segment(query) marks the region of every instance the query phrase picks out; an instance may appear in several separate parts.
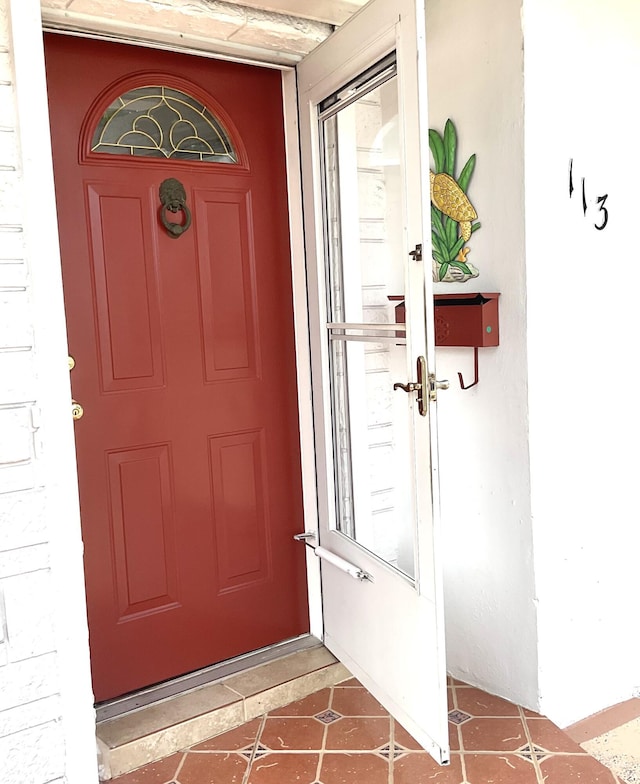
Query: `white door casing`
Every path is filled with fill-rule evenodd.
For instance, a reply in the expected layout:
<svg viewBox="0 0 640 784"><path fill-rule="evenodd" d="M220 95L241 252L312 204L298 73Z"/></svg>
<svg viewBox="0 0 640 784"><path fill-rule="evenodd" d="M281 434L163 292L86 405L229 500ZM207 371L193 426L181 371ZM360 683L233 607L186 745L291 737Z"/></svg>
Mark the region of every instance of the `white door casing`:
<svg viewBox="0 0 640 784"><path fill-rule="evenodd" d="M426 66L424 0L373 0L297 66L309 293L309 306L318 480L319 528L325 644L440 763L449 761L442 582L438 536L437 455L434 403L422 417L416 407L416 392L393 391L393 382L416 382L416 357L426 357L428 370L434 373L433 296L431 286L430 211L426 105ZM402 175L398 194L401 204L395 242L388 241L384 252L397 264L400 253L404 277L402 291L384 290L383 295L404 293L406 305L406 351L399 367L396 334L388 327L328 328L328 322L372 322L371 312L362 286L360 319L349 317L354 275L352 259L364 230L354 223L354 202L367 200L367 186L353 183L358 171L377 172L354 161L362 152L358 140L351 143L352 119L346 111L336 123L335 142L328 140L327 124L318 121L333 112L324 99L336 93L336 100L354 101L353 79L396 50L399 171ZM362 346L374 344L377 336L391 358L382 370L389 411L403 410L406 428L397 428L388 457L388 474L405 459L409 474L400 494L404 510L388 521L398 529L410 523L409 532L394 532L400 541L393 559L383 544L376 548L354 531L363 528L362 459L362 408L357 403L364 395ZM334 280L327 286L324 261L334 243L325 226L331 222L341 224L341 319L336 318ZM351 463L347 490L336 479L345 450L339 442L345 429L358 436L349 452ZM339 177L337 200L329 196L331 176ZM344 495L348 497L353 521L344 522ZM423 262L408 255L421 243ZM376 322L393 322L391 304L385 317L376 317ZM347 400L343 411L336 395ZM326 174L334 165L339 175ZM364 572L370 579L353 579ZM342 354L333 347L342 341ZM374 307L384 309L380 297ZM345 572L347 562L357 567Z"/></svg>

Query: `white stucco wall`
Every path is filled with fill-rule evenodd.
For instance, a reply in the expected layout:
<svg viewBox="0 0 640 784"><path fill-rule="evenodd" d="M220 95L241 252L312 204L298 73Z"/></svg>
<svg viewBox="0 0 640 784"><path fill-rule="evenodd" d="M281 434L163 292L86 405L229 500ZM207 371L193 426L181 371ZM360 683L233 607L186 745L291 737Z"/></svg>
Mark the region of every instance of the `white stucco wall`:
<svg viewBox="0 0 640 784"><path fill-rule="evenodd" d="M0 0L0 780L5 784L89 784L97 779L93 713L84 600L81 544L74 473L73 437L59 261L48 136L40 12L37 0Z"/></svg>
<svg viewBox="0 0 640 784"><path fill-rule="evenodd" d="M500 347L479 349L479 386L461 391L456 373L462 372L466 385L473 380L473 352L472 348L436 349L437 376L451 380L451 389L439 395L438 402L442 518L447 540L445 583L448 666L453 675L532 708L537 704L537 655L528 451L527 362L525 307L523 116L523 44L519 2L506 0L430 0L427 4L427 32L430 126L442 132L449 117L458 130L458 173L472 152L478 159L468 192L483 227L472 235L468 260L481 270L479 277L464 284L435 284L436 292L500 292Z"/></svg>
<svg viewBox="0 0 640 784"><path fill-rule="evenodd" d="M640 173L638 87L640 80L640 5L634 0L525 0L526 191L529 388L533 509L539 613L540 685L543 711L564 725L630 696L640 685L638 609L638 555L640 551L637 444L640 433L640 409L637 402L637 339L639 318L636 227L637 189ZM593 228L603 220L594 199L608 193L609 223L603 231ZM569 199L569 159L573 158L575 194ZM588 212L583 214L581 181L585 178Z"/></svg>

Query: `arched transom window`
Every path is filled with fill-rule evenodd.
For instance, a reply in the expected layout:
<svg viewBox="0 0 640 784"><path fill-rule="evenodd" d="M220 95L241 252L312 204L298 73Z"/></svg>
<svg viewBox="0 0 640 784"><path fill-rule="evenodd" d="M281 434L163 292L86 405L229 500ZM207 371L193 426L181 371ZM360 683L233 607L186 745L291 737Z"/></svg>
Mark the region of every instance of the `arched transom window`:
<svg viewBox="0 0 640 784"><path fill-rule="evenodd" d="M145 86L128 91L116 99L107 109L98 124L91 143L92 152L223 163L238 163L238 157L224 128L208 109L188 94L165 86Z"/></svg>

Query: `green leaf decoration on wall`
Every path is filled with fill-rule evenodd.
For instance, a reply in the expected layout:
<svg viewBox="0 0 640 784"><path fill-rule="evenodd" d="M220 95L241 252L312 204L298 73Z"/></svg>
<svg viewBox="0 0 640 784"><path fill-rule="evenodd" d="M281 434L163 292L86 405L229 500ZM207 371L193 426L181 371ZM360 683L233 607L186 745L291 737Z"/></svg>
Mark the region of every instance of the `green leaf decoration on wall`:
<svg viewBox="0 0 640 784"><path fill-rule="evenodd" d="M451 120L447 120L444 131L444 137L443 141L445 157L444 160L444 167L443 171L453 177L454 175L457 140L457 134Z"/></svg>
<svg viewBox="0 0 640 784"><path fill-rule="evenodd" d="M457 133L453 121L447 119L442 136L436 129L429 129L429 144L435 167L430 171L432 236L433 256L437 270L437 280L442 281L451 267L459 270L469 277L476 277L478 271L468 265L466 257L470 250L466 245L471 236L482 225L477 220L477 214L467 195L467 190L476 165L476 154L471 155L456 178Z"/></svg>
<svg viewBox="0 0 640 784"><path fill-rule="evenodd" d="M444 162L445 156L443 139L437 131L430 129L429 132L429 144L434 159L435 165L437 171L444 171Z"/></svg>
<svg viewBox="0 0 640 784"><path fill-rule="evenodd" d="M470 156L467 162L463 168L457 181L461 189L466 193L468 187L469 181L473 173L475 166L476 158L475 154Z"/></svg>

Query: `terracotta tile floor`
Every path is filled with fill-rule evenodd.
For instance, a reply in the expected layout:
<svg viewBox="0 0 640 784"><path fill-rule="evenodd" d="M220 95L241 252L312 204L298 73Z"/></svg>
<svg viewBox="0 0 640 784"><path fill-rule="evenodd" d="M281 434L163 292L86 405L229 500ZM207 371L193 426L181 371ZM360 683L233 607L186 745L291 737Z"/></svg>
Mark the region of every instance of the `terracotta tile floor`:
<svg viewBox="0 0 640 784"><path fill-rule="evenodd" d="M619 780L547 719L454 680L449 687L452 765L440 768L354 678L262 716L241 727L113 780L113 784L618 784Z"/></svg>

